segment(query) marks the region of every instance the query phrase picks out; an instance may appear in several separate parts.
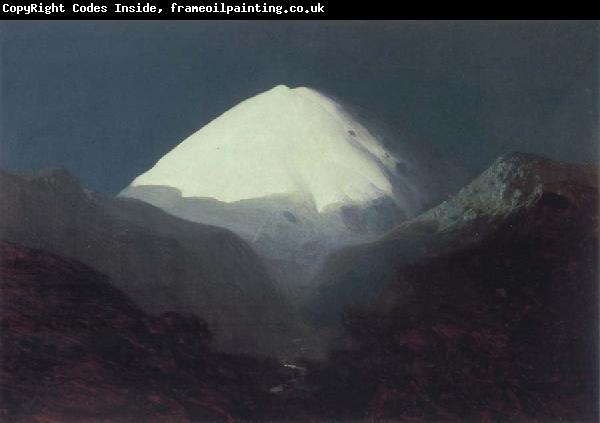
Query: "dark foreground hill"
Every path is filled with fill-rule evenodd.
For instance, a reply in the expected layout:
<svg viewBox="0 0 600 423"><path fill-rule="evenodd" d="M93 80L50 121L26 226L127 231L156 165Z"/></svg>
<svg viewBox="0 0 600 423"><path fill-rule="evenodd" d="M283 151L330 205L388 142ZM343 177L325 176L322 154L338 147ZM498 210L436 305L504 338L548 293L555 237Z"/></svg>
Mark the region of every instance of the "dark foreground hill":
<svg viewBox="0 0 600 423"><path fill-rule="evenodd" d="M342 326L356 348L332 352L329 363L311 374L311 382L321 386L322 410L329 415L397 421L597 421L598 379L598 202L597 172L590 167L561 164L533 156L516 154L502 158L454 198L407 223L376 243L347 250L334 257L321 276L325 279L312 305L313 318L322 324L334 324L337 310Z"/></svg>
<svg viewBox="0 0 600 423"><path fill-rule="evenodd" d="M51 170L32 175L15 175L0 171L0 229L1 239L76 259L109 276L112 283L128 295L147 312L156 313L171 311L196 314L205 319L215 334L215 346L231 352L273 353L281 350L286 343L292 320L287 307L260 258L245 241L228 230L183 220L170 215L155 207L137 200L122 198L112 198L82 189L72 176L63 170Z"/></svg>
<svg viewBox="0 0 600 423"><path fill-rule="evenodd" d="M123 293L111 286L106 278L83 264L51 254L7 243L0 243L1 367L0 420L6 422L109 422L113 423L225 421L255 419L273 407L268 389L285 379L277 362L223 354L214 352L209 345L211 334L205 322L193 316L168 312L156 317L148 315L135 306Z"/></svg>

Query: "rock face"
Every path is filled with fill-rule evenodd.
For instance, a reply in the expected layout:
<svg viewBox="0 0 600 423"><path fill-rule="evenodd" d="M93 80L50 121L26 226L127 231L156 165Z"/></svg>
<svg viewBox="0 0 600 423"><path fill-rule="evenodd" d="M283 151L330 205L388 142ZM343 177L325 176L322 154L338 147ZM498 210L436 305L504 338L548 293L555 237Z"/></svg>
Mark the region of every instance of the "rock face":
<svg viewBox="0 0 600 423"><path fill-rule="evenodd" d="M562 164L534 156L516 154L500 158L494 165L452 199L398 228L376 243L344 251L331 261L311 309L314 318L323 324L339 319L354 347L331 353L331 362L311 374L312 382L323 387L319 395L332 417L351 419L366 415L374 420L453 421L596 421L598 389L598 198L597 171L589 167Z"/></svg>
<svg viewBox="0 0 600 423"><path fill-rule="evenodd" d="M302 87L292 89L285 86L279 86L239 104L190 136L163 157L149 170L136 178L120 195L143 200L185 219L228 228L245 238L267 259L286 291L292 299L312 276L327 254L343 246L375 239L440 196L440 184L434 189L421 170L423 163L414 160L412 156L400 157L385 148L366 127L357 121L337 103L317 91ZM446 190L455 177L439 164L440 169L428 170L428 174L443 175Z"/></svg>
<svg viewBox="0 0 600 423"><path fill-rule="evenodd" d="M2 382L0 400L1 421L20 422L170 422L224 421L255 418L269 402L268 388L279 381L276 371L277 363L214 353L209 345L211 335L205 322L194 316L169 312L157 317L149 316L138 308L121 292L110 285L106 277L81 263L41 251L2 242L0 246L0 325Z"/></svg>
<svg viewBox="0 0 600 423"><path fill-rule="evenodd" d="M515 153L499 158L492 166L459 192L456 196L414 219L419 222L435 221L438 231L448 231L467 226L470 222L480 219L491 221L503 218L521 209L533 205L539 201L548 206L561 210L568 210L572 201L577 206L588 199L584 190L597 187L597 169L590 166L560 163L532 155Z"/></svg>
<svg viewBox="0 0 600 423"><path fill-rule="evenodd" d="M113 199L82 190L66 171L56 170L29 177L0 173L0 232L5 240L75 258L109 276L114 284L125 292L146 311L154 313L172 310L187 313L193 313L205 318L214 332L216 345L229 351L267 352L281 347L270 344L290 329L289 311L261 260L247 243L227 230L178 219L151 205L132 199Z"/></svg>
<svg viewBox="0 0 600 423"><path fill-rule="evenodd" d="M401 225L375 242L347 248L338 252L331 257L313 283L312 309L317 319L335 317L344 305L366 303L376 298L390 281L395 279L400 271L407 266L463 249L472 247L500 235L517 238L558 239L573 231L576 219L594 215L594 202L597 195L597 170L591 167L563 164L535 156L516 153L499 158L492 166L450 199Z"/></svg>

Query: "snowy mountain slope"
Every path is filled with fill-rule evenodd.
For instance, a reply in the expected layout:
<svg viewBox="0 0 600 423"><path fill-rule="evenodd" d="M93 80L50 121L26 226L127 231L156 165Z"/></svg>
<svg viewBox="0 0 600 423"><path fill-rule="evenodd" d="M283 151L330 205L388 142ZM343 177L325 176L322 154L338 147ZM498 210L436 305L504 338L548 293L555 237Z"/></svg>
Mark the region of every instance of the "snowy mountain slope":
<svg viewBox="0 0 600 423"><path fill-rule="evenodd" d="M134 180L130 186L159 185L179 188L183 197L206 197L228 202L278 195L295 195L312 202L319 212L331 205L341 203L365 202L383 196L394 196L393 189L389 176L397 161L373 137L370 132L344 112L337 104L315 91L304 87L292 89L285 86L278 86L270 90L240 103L189 137L158 161L154 167ZM396 197L406 207L410 206L410 200ZM405 181L408 189L416 190L409 181Z"/></svg>
<svg viewBox="0 0 600 423"><path fill-rule="evenodd" d="M135 179L120 195L143 200L185 219L227 228L242 236L270 263L271 269L287 292L294 296L303 288L328 254L343 246L374 240L440 197L443 189L433 188L425 174L444 174L444 168L430 169L436 162L432 161L421 167L426 171L414 171L422 166L411 158L398 157L385 148L367 128L356 120L338 103L312 89L278 86L237 105L183 141L158 161L152 168ZM454 179L447 174L446 181Z"/></svg>

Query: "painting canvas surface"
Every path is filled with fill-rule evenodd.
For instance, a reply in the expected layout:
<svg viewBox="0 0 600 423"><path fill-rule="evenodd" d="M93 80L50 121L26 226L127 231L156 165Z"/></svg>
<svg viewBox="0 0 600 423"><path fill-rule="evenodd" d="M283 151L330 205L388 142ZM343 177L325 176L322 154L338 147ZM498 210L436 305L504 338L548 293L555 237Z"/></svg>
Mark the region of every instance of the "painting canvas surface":
<svg viewBox="0 0 600 423"><path fill-rule="evenodd" d="M480 421L595 422L598 418L598 26L592 22L185 21L9 21L0 22L0 420L8 422L247 422Z"/></svg>

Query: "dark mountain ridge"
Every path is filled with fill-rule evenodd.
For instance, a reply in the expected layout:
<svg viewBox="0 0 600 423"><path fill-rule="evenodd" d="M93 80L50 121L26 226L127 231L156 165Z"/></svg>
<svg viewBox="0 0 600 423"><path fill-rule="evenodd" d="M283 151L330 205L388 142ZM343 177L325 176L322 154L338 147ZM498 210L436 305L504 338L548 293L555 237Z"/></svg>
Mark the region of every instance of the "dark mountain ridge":
<svg viewBox="0 0 600 423"><path fill-rule="evenodd" d="M559 163L531 155L515 154L503 157L455 197L396 229L378 242L340 252L321 275L328 280L316 293L310 311L317 322L342 329L337 349L330 354L328 363L310 372L310 382L321 387L322 410L332 418L395 421L598 421L598 174L596 168Z"/></svg>
<svg viewBox="0 0 600 423"><path fill-rule="evenodd" d="M485 242L489 238L506 237L510 238L559 239L567 231L574 230L573 226L581 223L579 219L594 216L598 187L598 171L592 166L564 164L529 154L514 153L499 158L493 165L447 201L402 224L377 241L347 248L332 254L313 283L315 290L309 305L316 319L334 319L343 306L356 302L365 304L376 298L384 287L406 266L419 263Z"/></svg>
<svg viewBox="0 0 600 423"><path fill-rule="evenodd" d="M63 170L49 170L36 175L20 176L0 172L0 232L4 240L74 258L108 275L116 286L124 291L147 312L177 311L196 314L206 319L215 334L217 347L230 351L270 353L280 349L291 321L288 308L262 261L247 243L228 230L186 221L170 215L155 207L137 200L121 198L111 198L82 189L70 174Z"/></svg>

